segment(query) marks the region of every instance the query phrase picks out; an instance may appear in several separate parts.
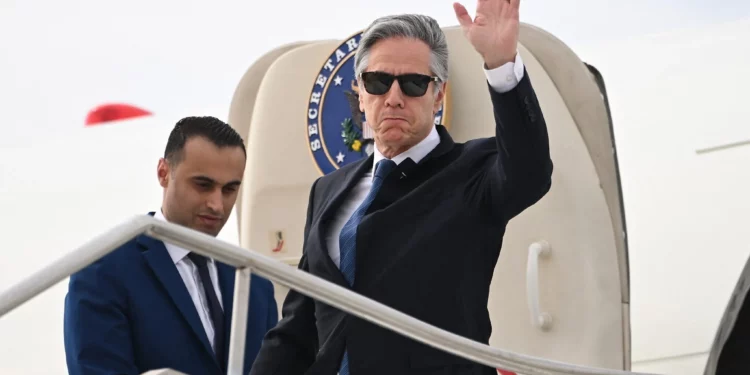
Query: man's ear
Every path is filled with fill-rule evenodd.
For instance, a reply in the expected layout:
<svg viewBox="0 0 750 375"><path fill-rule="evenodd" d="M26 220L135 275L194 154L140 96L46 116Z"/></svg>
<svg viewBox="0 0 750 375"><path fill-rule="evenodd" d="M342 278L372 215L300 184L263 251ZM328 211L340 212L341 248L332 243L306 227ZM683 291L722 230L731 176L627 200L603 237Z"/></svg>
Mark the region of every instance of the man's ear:
<svg viewBox="0 0 750 375"><path fill-rule="evenodd" d="M160 158L158 163L157 170L157 176L159 183L163 188L167 188L169 180L170 172L170 167L168 162L164 158Z"/></svg>
<svg viewBox="0 0 750 375"><path fill-rule="evenodd" d="M437 93L436 93L433 111L433 115L437 113L440 109L440 108L443 103L447 86L447 83L443 82L441 82L438 87L439 89Z"/></svg>
<svg viewBox="0 0 750 375"><path fill-rule="evenodd" d="M363 91L365 90L359 90L358 96L359 104L359 108L360 112L364 113L365 112L364 101L363 96L364 98L364 94ZM360 82L358 78L358 87L363 87Z"/></svg>

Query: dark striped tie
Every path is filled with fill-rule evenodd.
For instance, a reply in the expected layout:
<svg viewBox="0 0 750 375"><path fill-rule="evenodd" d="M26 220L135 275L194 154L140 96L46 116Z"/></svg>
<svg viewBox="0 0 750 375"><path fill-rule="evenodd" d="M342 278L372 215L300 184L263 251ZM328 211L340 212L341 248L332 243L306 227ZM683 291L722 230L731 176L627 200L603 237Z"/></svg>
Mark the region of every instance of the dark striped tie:
<svg viewBox="0 0 750 375"><path fill-rule="evenodd" d="M191 252L188 256L198 268L199 274L208 302L210 315L214 328L214 343L215 353L222 370L224 366L223 360L224 356L224 340L225 336L224 327L224 314L213 286L207 266L207 258L201 255Z"/></svg>

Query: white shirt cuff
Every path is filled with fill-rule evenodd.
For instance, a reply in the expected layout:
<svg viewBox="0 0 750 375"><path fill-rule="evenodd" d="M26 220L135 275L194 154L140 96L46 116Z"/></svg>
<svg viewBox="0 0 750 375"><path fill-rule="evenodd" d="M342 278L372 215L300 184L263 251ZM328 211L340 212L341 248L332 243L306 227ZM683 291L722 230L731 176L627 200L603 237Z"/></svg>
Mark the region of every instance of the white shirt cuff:
<svg viewBox="0 0 750 375"><path fill-rule="evenodd" d="M495 91L499 93L505 93L515 88L524 75L524 65L520 53L517 53L514 62L509 62L497 68L490 70L483 68L488 82Z"/></svg>

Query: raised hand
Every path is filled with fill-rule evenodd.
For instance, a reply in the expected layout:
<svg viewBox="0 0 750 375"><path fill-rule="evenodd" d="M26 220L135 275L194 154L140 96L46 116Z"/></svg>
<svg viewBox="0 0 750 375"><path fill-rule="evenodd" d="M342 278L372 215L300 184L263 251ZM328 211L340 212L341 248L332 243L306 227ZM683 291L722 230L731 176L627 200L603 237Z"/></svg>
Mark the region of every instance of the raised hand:
<svg viewBox="0 0 750 375"><path fill-rule="evenodd" d="M473 21L464 6L459 3L454 3L454 9L458 20L465 36L483 58L485 63L489 69L494 69L508 62L514 61L516 56L519 30L519 8L520 0L478 0L475 19Z"/></svg>

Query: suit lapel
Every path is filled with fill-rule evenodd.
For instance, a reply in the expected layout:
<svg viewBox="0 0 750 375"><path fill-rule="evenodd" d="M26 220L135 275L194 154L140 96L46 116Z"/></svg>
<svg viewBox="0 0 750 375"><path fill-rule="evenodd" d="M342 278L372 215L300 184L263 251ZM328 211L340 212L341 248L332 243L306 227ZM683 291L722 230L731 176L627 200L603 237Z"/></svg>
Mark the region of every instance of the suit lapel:
<svg viewBox="0 0 750 375"><path fill-rule="evenodd" d="M189 293L172 259L169 255L163 243L145 235L138 236L137 242L146 249L142 254L147 263L153 271L156 277L162 285L181 314L198 338L205 350L207 350L211 358L216 358L207 337L206 333Z"/></svg>
<svg viewBox="0 0 750 375"><path fill-rule="evenodd" d="M373 167L374 155L370 156L345 169L340 170L340 174L335 181L331 182L331 193L323 192L322 197L324 201L321 205L322 209L317 224L312 229L311 240L315 241L308 254L311 269L321 269L330 276L328 280L343 286L349 286L340 270L329 256L326 238L327 231L330 227L331 221L352 189L367 172ZM443 126L438 125L437 130L441 140L439 144L428 155L415 165L399 167L413 169L424 164L428 161L442 156L452 150L455 144L451 136Z"/></svg>
<svg viewBox="0 0 750 375"><path fill-rule="evenodd" d="M331 220L352 189L372 166L374 158L371 154L367 159L363 159L359 164L345 170L343 176L332 184L338 188L331 194L326 195L328 198L323 207L319 222L316 229L317 246L313 246L312 248L320 251L314 256L311 255L311 262L320 262L325 270L332 276L331 281L343 286L349 286L340 270L329 256L326 235Z"/></svg>

